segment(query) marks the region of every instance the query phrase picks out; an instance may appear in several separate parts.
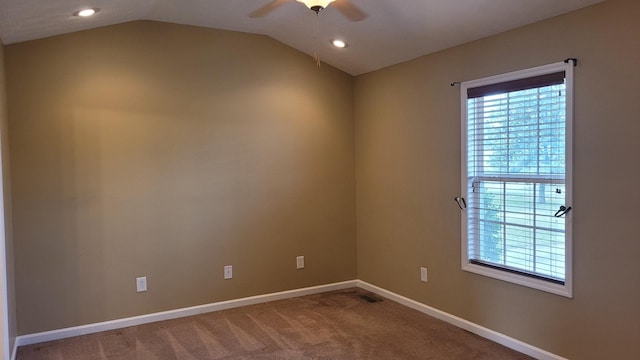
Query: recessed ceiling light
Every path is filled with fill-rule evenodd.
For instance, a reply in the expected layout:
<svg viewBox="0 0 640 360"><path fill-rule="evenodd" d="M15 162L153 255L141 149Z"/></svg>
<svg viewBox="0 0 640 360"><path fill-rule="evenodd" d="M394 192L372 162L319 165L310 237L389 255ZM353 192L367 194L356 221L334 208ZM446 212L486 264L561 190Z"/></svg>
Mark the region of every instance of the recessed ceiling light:
<svg viewBox="0 0 640 360"><path fill-rule="evenodd" d="M94 15L100 10L97 8L86 8L88 9L83 9L75 12L74 15L74 16L85 17L89 17Z"/></svg>
<svg viewBox="0 0 640 360"><path fill-rule="evenodd" d="M345 48L347 45L343 40L335 39L333 41L332 39L332 44L337 47L340 48Z"/></svg>

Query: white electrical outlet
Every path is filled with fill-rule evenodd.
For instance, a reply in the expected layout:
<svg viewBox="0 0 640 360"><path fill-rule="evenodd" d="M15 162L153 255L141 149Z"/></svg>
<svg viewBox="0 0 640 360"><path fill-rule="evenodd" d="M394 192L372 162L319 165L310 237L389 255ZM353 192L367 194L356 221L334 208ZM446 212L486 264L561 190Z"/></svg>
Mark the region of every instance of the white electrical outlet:
<svg viewBox="0 0 640 360"><path fill-rule="evenodd" d="M421 281L426 282L428 282L428 277L427 268L423 267L421 267L420 270L420 277Z"/></svg>
<svg viewBox="0 0 640 360"><path fill-rule="evenodd" d="M299 269L303 269L305 267L304 262L304 256L297 256L296 259L296 268Z"/></svg>
<svg viewBox="0 0 640 360"><path fill-rule="evenodd" d="M147 290L147 278L145 277L137 277L136 280L136 284L137 292L146 292Z"/></svg>
<svg viewBox="0 0 640 360"><path fill-rule="evenodd" d="M225 266L224 267L224 279L232 279L233 275L233 272L232 265L227 265Z"/></svg>

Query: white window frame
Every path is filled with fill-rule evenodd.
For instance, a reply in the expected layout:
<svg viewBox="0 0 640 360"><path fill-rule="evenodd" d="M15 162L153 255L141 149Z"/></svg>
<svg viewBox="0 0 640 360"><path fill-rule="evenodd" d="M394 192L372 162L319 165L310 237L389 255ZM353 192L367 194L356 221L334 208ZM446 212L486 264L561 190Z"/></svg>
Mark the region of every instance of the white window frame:
<svg viewBox="0 0 640 360"><path fill-rule="evenodd" d="M464 198L468 199L473 195L469 194L467 160L468 139L467 134L468 121L467 116L467 89L482 86L558 72L565 71L566 93L566 140L565 154L566 160L565 179L566 189L565 198L568 206L572 203L573 187L573 73L574 64L573 60L546 65L465 82L461 83L461 118L462 168L461 193ZM509 282L563 296L573 298L573 257L572 234L572 212L565 214L565 271L564 284L545 280L501 269L475 264L469 261L468 211L464 210L462 218L462 270Z"/></svg>

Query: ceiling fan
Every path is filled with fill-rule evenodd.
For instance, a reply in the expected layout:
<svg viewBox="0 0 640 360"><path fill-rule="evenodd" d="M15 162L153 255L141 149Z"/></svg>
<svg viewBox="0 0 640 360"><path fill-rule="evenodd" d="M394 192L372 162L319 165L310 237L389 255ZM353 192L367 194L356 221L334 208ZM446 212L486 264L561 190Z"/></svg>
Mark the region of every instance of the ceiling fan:
<svg viewBox="0 0 640 360"><path fill-rule="evenodd" d="M367 14L348 0L294 0L296 1L302 3L312 10L318 13L331 4L345 16L345 17L351 21L360 21L367 18ZM249 17L254 18L265 16L280 6L293 1L293 0L272 0L271 2L249 14Z"/></svg>

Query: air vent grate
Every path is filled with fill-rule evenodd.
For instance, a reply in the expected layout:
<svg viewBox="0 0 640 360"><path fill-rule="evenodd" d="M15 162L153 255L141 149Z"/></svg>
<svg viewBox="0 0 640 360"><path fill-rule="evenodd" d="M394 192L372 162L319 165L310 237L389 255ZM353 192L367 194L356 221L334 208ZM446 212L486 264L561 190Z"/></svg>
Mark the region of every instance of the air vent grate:
<svg viewBox="0 0 640 360"><path fill-rule="evenodd" d="M382 300L378 298L373 297L368 295L358 295L360 298L370 303L372 303L381 302Z"/></svg>

